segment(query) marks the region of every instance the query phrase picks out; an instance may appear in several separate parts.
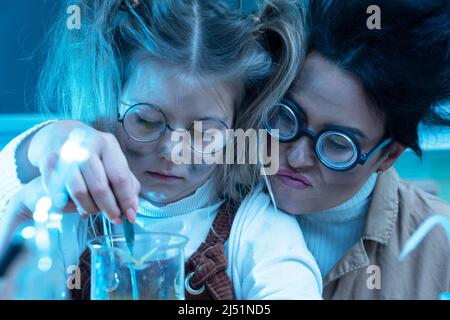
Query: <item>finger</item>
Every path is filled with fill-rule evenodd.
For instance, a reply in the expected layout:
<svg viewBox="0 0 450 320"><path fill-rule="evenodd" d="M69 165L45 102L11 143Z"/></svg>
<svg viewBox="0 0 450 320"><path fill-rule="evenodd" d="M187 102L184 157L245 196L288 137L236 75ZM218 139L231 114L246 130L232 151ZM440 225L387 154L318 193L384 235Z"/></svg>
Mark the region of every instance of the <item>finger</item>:
<svg viewBox="0 0 450 320"><path fill-rule="evenodd" d="M67 180L65 184L69 196L77 207L77 211L81 214L92 213L90 214L98 213L99 209L94 200L89 193L88 189L80 170L76 165L71 170Z"/></svg>
<svg viewBox="0 0 450 320"><path fill-rule="evenodd" d="M89 192L93 198L98 208L105 213L110 220L117 224L121 224L121 211L118 205L114 194L110 186L101 160L97 157L91 157L89 161L82 166L81 171L87 186Z"/></svg>
<svg viewBox="0 0 450 320"><path fill-rule="evenodd" d="M134 175L135 174L132 174L133 190L133 194L135 195L134 208L137 212L137 210L139 206L139 196L141 187L140 183Z"/></svg>
<svg viewBox="0 0 450 320"><path fill-rule="evenodd" d="M139 198L137 197L136 196L133 209L129 208L125 213L127 218L131 223L135 223L137 214L137 212L139 205ZM134 192L137 196L139 194L140 190L140 184L138 180L132 174L133 188Z"/></svg>
<svg viewBox="0 0 450 320"><path fill-rule="evenodd" d="M66 213L73 213L77 212L77 205L74 203L72 199L69 199L64 207L60 208L61 212Z"/></svg>
<svg viewBox="0 0 450 320"><path fill-rule="evenodd" d="M46 197L47 195L43 187L42 179L41 177L37 177L22 187L17 194L17 197L21 199L25 207L28 209L31 214L35 211L37 202L43 197Z"/></svg>
<svg viewBox="0 0 450 320"><path fill-rule="evenodd" d="M52 180L54 176L58 163L59 159L59 155L56 153L50 153L46 159L39 164L39 170L41 173L42 181L42 185L45 191L48 195L53 195L55 194L54 190L50 190L50 186L52 186Z"/></svg>
<svg viewBox="0 0 450 320"><path fill-rule="evenodd" d="M136 194L135 180L136 180L134 176L129 168L127 160L121 150L120 146L115 138L107 138L110 140L104 146L102 150L102 157L103 163L107 177L111 185L118 203L123 213L125 213L130 222L134 222L136 214L138 193Z"/></svg>
<svg viewBox="0 0 450 320"><path fill-rule="evenodd" d="M141 187L140 183L134 175L133 174L134 188L134 194L136 195L135 208L137 212L139 205L139 196Z"/></svg>
<svg viewBox="0 0 450 320"><path fill-rule="evenodd" d="M52 200L54 208L63 212L67 212L67 210L72 210L71 213L79 211L77 209L73 210L71 206L64 208L70 199L69 200L69 195L66 189L67 178L73 179L69 174L75 174L71 167L69 172L62 173L61 166L65 166L60 162L62 161L58 153L50 153L45 160L39 166L42 178L42 182L44 189L48 195Z"/></svg>
<svg viewBox="0 0 450 320"><path fill-rule="evenodd" d="M48 197L48 193L44 190L42 176L39 176L24 186L17 194L23 199L23 203L28 209L31 213L35 211L37 202L44 197ZM51 211L59 211L65 213L73 213L77 212L77 207L73 201L70 198L66 203L66 204L63 208L57 207L53 204Z"/></svg>

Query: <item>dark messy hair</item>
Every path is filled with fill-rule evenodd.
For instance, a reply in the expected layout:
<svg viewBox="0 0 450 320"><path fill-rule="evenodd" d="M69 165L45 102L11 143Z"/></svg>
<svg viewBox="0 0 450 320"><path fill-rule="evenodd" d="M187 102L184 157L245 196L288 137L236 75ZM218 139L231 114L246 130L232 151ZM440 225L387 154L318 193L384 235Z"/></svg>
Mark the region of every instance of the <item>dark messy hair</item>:
<svg viewBox="0 0 450 320"><path fill-rule="evenodd" d="M360 80L368 96L385 119L386 133L399 143L412 149L418 156L422 155L418 136L419 124L445 126L450 126L450 119L442 107L450 98L450 0L312 0L309 9L309 21L311 30L309 51L316 51L355 76ZM381 29L369 29L367 22L369 17L368 8L372 5L379 6L381 14Z"/></svg>

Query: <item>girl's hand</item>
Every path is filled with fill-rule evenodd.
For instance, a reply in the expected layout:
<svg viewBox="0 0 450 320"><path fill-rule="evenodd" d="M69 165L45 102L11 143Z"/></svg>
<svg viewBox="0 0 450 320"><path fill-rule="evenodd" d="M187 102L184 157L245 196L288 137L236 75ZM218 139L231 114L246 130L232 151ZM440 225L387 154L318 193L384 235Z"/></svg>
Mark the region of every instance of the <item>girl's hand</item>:
<svg viewBox="0 0 450 320"><path fill-rule="evenodd" d="M129 221L134 223L138 206L138 196L140 189L140 184L131 171L118 142L112 134L101 132L81 122L61 120L49 125L38 131L31 140L28 151L28 158L31 164L39 168L42 178L42 185L47 194L53 194L51 180L60 161L61 148L68 139L71 132L75 129L83 129L89 137L89 158L79 165L72 167L64 179L63 183L67 193L79 213L83 215L97 213L102 210L112 222L120 224L122 214L126 214ZM69 203L62 211L67 211L71 204Z"/></svg>

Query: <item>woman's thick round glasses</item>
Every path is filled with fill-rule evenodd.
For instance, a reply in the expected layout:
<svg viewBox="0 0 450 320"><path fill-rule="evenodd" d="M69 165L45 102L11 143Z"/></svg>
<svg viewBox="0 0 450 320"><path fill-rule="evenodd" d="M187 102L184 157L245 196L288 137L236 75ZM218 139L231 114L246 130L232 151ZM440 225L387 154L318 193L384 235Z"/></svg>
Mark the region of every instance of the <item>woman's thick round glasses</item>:
<svg viewBox="0 0 450 320"><path fill-rule="evenodd" d="M180 129L173 129L168 123L165 114L157 107L153 105L145 103L141 103L129 106L123 103L122 104L128 107L122 118L118 111L118 120L122 125L125 132L129 138L135 141L143 143L148 143L156 141L164 135L168 129L173 132L177 131L181 133L187 133L186 137L191 148L196 151L205 154L212 154L223 149L226 145L227 141L227 132L228 126L220 120L208 118L200 119L187 128Z"/></svg>
<svg viewBox="0 0 450 320"><path fill-rule="evenodd" d="M322 164L331 169L337 171L346 171L354 168L357 164L364 165L371 156L392 142L391 138L384 139L375 147L367 153L362 152L359 142L351 132L338 128L329 128L318 133L309 130L304 127L302 113L300 108L290 97L286 97L272 108L265 118L264 125L270 135L281 142L293 142L302 136L306 136L313 140L314 150L316 156ZM278 128L278 133L273 130Z"/></svg>

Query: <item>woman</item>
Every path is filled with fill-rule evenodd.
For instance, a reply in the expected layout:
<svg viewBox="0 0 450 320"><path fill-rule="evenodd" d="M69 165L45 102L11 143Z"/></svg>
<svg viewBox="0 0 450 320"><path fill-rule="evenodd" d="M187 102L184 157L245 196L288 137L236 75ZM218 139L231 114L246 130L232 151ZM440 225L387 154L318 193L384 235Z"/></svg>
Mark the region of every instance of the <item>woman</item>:
<svg viewBox="0 0 450 320"><path fill-rule="evenodd" d="M247 126L263 125L280 144L280 167L278 173L270 178L270 186L276 200L276 206L288 213L296 215L304 233L307 244L317 261L324 279L324 299L438 299L439 293L450 291L450 250L445 232L434 230L416 250L400 263L399 256L405 242L425 219L435 214L450 216L449 204L401 180L392 166L406 148L411 148L418 156L422 155L418 140L418 124L450 126L450 119L440 112L438 105L450 99L450 5L448 1L376 1L381 10L381 29L370 30L366 25L369 16L366 12L372 1L334 1L316 0L311 3L309 15L311 28L309 52L302 70L285 97L272 108L247 111L258 115ZM243 115L242 119L250 119L249 115Z"/></svg>

